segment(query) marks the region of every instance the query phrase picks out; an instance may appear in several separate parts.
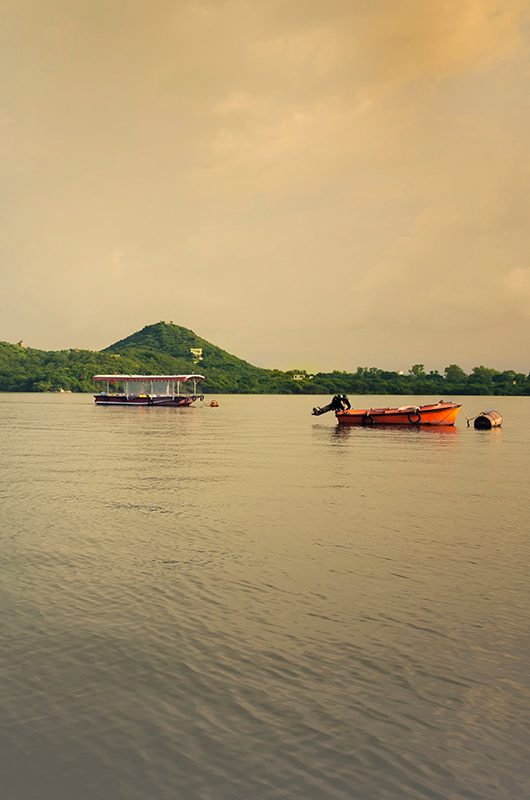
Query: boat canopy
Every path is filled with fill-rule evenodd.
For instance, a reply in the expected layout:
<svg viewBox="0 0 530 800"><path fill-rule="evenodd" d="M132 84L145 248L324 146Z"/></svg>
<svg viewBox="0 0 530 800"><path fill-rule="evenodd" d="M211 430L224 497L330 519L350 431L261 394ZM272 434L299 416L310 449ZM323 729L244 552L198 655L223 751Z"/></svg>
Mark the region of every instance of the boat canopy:
<svg viewBox="0 0 530 800"><path fill-rule="evenodd" d="M188 381L198 381L205 380L204 376L195 374L181 375L125 375L94 375L93 380L97 382L112 382L116 381L129 382L177 382L184 383Z"/></svg>

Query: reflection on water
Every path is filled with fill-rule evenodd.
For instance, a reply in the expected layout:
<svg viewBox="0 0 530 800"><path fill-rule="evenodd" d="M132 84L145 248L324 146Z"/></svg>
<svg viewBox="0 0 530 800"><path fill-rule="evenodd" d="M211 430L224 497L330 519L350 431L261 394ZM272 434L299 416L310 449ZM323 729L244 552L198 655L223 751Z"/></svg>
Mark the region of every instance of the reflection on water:
<svg viewBox="0 0 530 800"><path fill-rule="evenodd" d="M384 436L418 435L437 436L447 437L458 436L460 432L456 426L426 426L412 425L372 426L368 427L348 425L340 425L336 424L331 429L332 436L339 437L348 436L352 434L363 435L366 433L369 435Z"/></svg>
<svg viewBox="0 0 530 800"><path fill-rule="evenodd" d="M520 798L528 796L527 733L528 681L528 505L526 500L530 431L526 398L497 398L487 403L504 411L505 428L487 432L465 428L339 428L331 415L312 419L310 409L326 399L301 397L220 397L220 408L168 409L95 408L89 396L4 395L0 397L4 430L1 467L2 527L0 533L2 634L6 644L0 651L0 754L3 798L8 800L230 798L342 798ZM464 400L470 414L484 405L483 397Z"/></svg>

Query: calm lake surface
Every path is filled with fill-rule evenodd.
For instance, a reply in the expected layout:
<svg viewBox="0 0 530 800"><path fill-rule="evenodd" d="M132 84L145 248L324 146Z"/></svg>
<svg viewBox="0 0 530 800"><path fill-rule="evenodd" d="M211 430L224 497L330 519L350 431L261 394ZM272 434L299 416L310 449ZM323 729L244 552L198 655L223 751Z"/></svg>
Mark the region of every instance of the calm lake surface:
<svg viewBox="0 0 530 800"><path fill-rule="evenodd" d="M528 492L530 468L530 398L462 398L468 416L493 407L504 415L504 429L482 432L466 428L464 416L456 429L338 429L333 416L310 417L311 407L330 398L219 396L220 408L166 409L95 408L89 395L1 395L0 774L2 800L284 800L505 799L530 798L530 522ZM360 398L359 405L404 405L408 398Z"/></svg>

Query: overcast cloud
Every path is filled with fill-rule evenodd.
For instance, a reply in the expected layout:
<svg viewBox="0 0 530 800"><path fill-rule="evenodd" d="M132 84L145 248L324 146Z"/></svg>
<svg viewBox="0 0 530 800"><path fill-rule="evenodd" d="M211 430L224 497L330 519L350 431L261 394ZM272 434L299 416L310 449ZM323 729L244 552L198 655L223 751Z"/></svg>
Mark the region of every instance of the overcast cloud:
<svg viewBox="0 0 530 800"><path fill-rule="evenodd" d="M101 347L153 321L171 320L262 366L352 369L358 365L405 369L417 361L438 369L451 362L530 370L530 67L528 2L519 0L129 0L1 0L0 82L0 261L2 272L0 338L43 348Z"/></svg>

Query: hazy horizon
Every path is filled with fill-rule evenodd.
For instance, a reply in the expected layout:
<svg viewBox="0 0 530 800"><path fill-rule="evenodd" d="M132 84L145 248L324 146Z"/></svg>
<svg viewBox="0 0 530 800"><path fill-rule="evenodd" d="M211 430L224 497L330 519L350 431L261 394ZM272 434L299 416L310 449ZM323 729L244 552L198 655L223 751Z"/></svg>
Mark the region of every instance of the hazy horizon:
<svg viewBox="0 0 530 800"><path fill-rule="evenodd" d="M415 362L437 370L451 363L529 370L530 279L528 214L530 186L529 7L525 0L453 0L423 4L416 0L249 2L241 0L138 0L4 1L0 56L3 79L0 90L0 175L4 187L0 231L3 286L0 340L23 341L38 349L102 348L157 320L171 320L252 363L265 367L350 370L361 364L405 371Z"/></svg>

